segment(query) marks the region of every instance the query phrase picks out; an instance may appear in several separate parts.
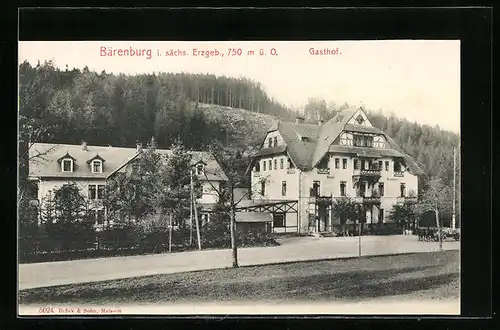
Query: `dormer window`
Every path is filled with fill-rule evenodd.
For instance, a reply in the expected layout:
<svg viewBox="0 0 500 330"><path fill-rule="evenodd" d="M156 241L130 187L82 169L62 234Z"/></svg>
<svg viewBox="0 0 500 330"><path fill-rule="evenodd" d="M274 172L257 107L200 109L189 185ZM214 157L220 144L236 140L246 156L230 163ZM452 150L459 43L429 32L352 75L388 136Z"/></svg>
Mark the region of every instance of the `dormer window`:
<svg viewBox="0 0 500 330"><path fill-rule="evenodd" d="M203 175L204 167L204 165L203 164L200 164L196 165L196 174L199 175Z"/></svg>
<svg viewBox="0 0 500 330"><path fill-rule="evenodd" d="M100 160L93 160L92 163L92 172L95 173L102 173L102 161Z"/></svg>
<svg viewBox="0 0 500 330"><path fill-rule="evenodd" d="M74 162L76 161L67 151L66 155L65 155L57 160L58 163L60 163L62 172L73 172L74 170Z"/></svg>
<svg viewBox="0 0 500 330"><path fill-rule="evenodd" d="M73 172L73 160L71 159L64 159L62 162L62 172Z"/></svg>
<svg viewBox="0 0 500 330"><path fill-rule="evenodd" d="M103 173L104 159L97 154L94 157L87 161L88 164L90 164L92 174L93 173Z"/></svg>

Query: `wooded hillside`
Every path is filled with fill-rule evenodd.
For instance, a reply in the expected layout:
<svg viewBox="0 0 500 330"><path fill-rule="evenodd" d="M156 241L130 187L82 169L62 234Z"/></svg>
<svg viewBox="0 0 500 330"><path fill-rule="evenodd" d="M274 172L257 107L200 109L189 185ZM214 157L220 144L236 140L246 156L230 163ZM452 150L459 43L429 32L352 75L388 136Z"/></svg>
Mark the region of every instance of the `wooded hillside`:
<svg viewBox="0 0 500 330"><path fill-rule="evenodd" d="M245 78L218 77L205 74L165 73L144 74L132 76L93 72L86 69L59 69L51 61L33 66L27 61L19 65L20 121L20 149L26 148L29 140L33 142L78 143L84 140L90 144L134 147L136 142L145 142L154 136L159 148L168 148L178 136L188 149L203 149L213 140L235 147L257 146L266 131L276 119L291 121L300 113L289 109L269 97L258 82ZM395 116L385 117L381 111L371 111L367 109L372 123L393 138L403 150L419 162L430 177L439 176L450 186L453 176L453 147L458 146L459 138L457 134L434 127L413 123ZM324 100L310 99L304 110L304 115L312 120L322 119L326 121L349 104L327 104ZM457 166L461 162L457 156Z"/></svg>

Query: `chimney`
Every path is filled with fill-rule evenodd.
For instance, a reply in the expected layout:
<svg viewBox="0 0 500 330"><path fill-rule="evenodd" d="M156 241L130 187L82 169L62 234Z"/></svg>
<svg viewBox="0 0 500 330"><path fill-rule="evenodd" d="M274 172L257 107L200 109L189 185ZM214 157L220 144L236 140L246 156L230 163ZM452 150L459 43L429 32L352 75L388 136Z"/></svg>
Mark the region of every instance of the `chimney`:
<svg viewBox="0 0 500 330"><path fill-rule="evenodd" d="M138 142L137 145L137 152L142 152L142 143Z"/></svg>
<svg viewBox="0 0 500 330"><path fill-rule="evenodd" d="M304 117L296 117L296 124L303 124L305 119Z"/></svg>
<svg viewBox="0 0 500 330"><path fill-rule="evenodd" d="M86 141L82 141L82 150L87 151L88 151L87 144L87 142Z"/></svg>

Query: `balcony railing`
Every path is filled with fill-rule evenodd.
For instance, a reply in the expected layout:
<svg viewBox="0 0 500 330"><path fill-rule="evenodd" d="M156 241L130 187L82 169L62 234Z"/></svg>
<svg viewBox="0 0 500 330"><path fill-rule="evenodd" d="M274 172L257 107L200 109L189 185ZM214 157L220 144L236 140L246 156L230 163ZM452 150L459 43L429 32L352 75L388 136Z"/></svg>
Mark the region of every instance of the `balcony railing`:
<svg viewBox="0 0 500 330"><path fill-rule="evenodd" d="M328 202L328 203L332 202L333 199L332 196L310 196L309 198L309 202L310 204L314 204L320 202Z"/></svg>
<svg viewBox="0 0 500 330"><path fill-rule="evenodd" d="M368 204L379 204L380 202L380 197L378 196L373 196L369 197L363 197L363 203Z"/></svg>
<svg viewBox="0 0 500 330"><path fill-rule="evenodd" d="M260 172L253 172L253 176L256 177L260 177L261 173L260 175Z"/></svg>
<svg viewBox="0 0 500 330"><path fill-rule="evenodd" d="M380 176L381 174L381 173L380 169L365 169L363 170L357 169L353 171L353 175L358 176Z"/></svg>
<svg viewBox="0 0 500 330"><path fill-rule="evenodd" d="M402 197L397 197L397 203L400 204L414 204L418 202L418 198L415 196L406 196Z"/></svg>
<svg viewBox="0 0 500 330"><path fill-rule="evenodd" d="M287 170L287 174L295 174L295 168L290 168L288 169Z"/></svg>
<svg viewBox="0 0 500 330"><path fill-rule="evenodd" d="M404 172L400 171L396 171L398 172L394 172L394 177L404 177Z"/></svg>
<svg viewBox="0 0 500 330"><path fill-rule="evenodd" d="M355 197L354 198L354 203L359 204L379 204L380 202L380 196L357 196Z"/></svg>
<svg viewBox="0 0 500 330"><path fill-rule="evenodd" d="M328 174L326 175L330 174L330 168L323 169L319 168L317 170L317 174Z"/></svg>

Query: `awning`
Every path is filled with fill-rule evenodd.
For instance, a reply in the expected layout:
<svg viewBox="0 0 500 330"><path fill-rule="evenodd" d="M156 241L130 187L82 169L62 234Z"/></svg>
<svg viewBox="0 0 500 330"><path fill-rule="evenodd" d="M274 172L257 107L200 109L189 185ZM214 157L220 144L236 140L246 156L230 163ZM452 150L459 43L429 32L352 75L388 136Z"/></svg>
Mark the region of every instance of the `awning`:
<svg viewBox="0 0 500 330"><path fill-rule="evenodd" d="M239 212L235 214L235 221L241 223L257 223L268 222L272 222L273 220L272 214L267 212Z"/></svg>

